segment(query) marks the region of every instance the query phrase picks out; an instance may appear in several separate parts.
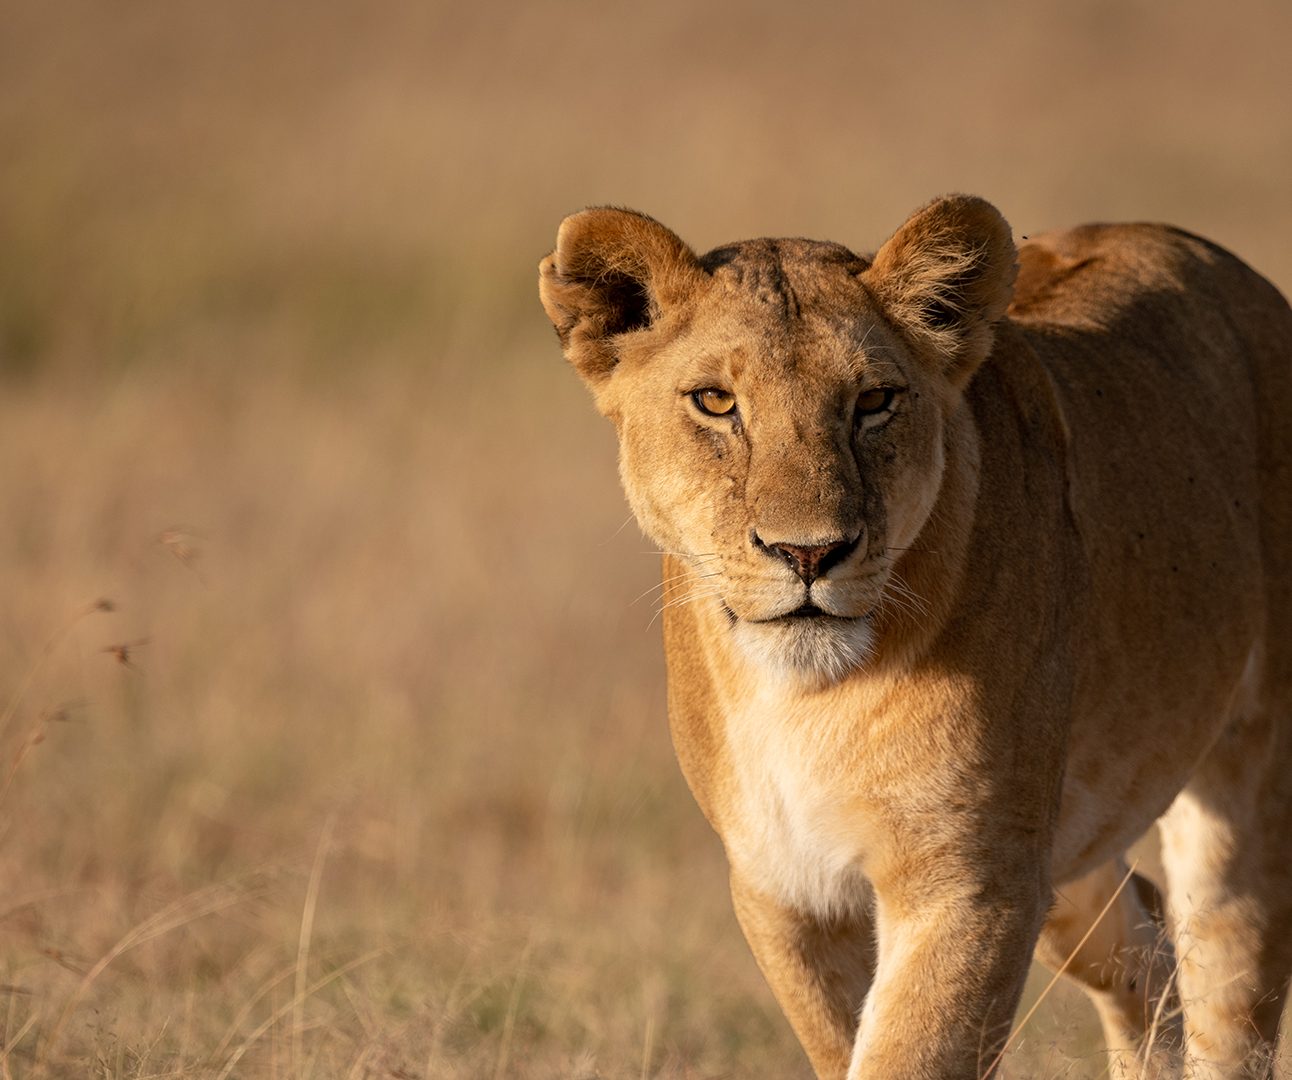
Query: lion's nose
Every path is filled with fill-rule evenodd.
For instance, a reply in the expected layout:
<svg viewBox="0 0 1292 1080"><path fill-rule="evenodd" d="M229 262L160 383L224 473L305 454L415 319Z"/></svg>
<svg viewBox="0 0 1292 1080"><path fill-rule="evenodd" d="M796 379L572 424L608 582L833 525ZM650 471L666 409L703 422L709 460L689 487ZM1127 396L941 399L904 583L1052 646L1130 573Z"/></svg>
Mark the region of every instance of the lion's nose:
<svg viewBox="0 0 1292 1080"><path fill-rule="evenodd" d="M754 532L752 539L755 547L784 559L807 586L847 558L857 546L860 536L847 540L831 541L817 545L805 546L780 543L766 543Z"/></svg>

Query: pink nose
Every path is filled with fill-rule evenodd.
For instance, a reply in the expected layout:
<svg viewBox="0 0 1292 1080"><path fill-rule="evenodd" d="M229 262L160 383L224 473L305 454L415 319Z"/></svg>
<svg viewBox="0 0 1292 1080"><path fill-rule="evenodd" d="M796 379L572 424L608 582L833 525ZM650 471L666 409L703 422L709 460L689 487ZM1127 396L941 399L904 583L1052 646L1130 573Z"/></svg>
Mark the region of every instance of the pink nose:
<svg viewBox="0 0 1292 1080"><path fill-rule="evenodd" d="M834 541L812 546L804 546L785 544L766 544L754 534L755 545L784 559L806 585L810 586L812 582L848 557L857 545L858 539Z"/></svg>

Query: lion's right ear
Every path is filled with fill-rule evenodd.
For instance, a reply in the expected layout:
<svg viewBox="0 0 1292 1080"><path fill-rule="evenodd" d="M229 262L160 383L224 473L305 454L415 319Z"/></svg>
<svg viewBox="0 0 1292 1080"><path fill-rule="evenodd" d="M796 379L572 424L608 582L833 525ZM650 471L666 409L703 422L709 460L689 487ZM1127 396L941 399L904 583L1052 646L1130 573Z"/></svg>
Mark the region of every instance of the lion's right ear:
<svg viewBox="0 0 1292 1080"><path fill-rule="evenodd" d="M651 218L630 210L605 207L588 209L565 218L559 227L556 249L540 262L539 290L541 301L559 336L567 358L594 388L608 377L618 361L616 342L620 335L647 328L669 308L681 302L704 275L693 252L675 234Z"/></svg>

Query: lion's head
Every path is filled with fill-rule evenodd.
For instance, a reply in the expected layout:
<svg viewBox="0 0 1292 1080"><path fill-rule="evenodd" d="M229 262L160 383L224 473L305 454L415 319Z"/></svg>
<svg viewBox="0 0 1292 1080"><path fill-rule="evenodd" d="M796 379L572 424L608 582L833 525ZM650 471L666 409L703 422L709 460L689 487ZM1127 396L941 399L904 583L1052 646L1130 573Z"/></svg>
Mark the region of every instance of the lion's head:
<svg viewBox="0 0 1292 1080"><path fill-rule="evenodd" d="M991 349L994 324L1007 310L1015 269L1015 251L1005 219L983 200L959 196L938 200L913 216L870 260L837 245L796 239L758 240L728 245L699 258L673 233L647 216L601 207L570 216L560 226L556 249L540 265L540 295L567 355L619 432L622 482L640 525L663 549L682 557L693 571L695 597L723 609L737 642L758 662L815 679L837 679L864 661L872 645L874 617L900 554L914 543L937 501L944 469L944 428L973 372Z"/></svg>

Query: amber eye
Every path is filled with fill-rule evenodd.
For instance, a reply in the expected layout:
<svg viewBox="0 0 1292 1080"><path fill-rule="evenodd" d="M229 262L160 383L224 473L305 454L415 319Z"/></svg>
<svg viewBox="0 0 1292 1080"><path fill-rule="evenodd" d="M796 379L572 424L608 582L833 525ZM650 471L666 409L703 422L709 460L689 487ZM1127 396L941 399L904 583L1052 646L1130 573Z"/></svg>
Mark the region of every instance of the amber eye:
<svg viewBox="0 0 1292 1080"><path fill-rule="evenodd" d="M889 408L895 396L896 392L892 387L886 388L876 388L862 392L857 399L857 416L866 416L880 413Z"/></svg>
<svg viewBox="0 0 1292 1080"><path fill-rule="evenodd" d="M694 403L701 412L713 416L730 416L736 409L736 400L733 394L714 388L708 388L693 392L691 396Z"/></svg>

